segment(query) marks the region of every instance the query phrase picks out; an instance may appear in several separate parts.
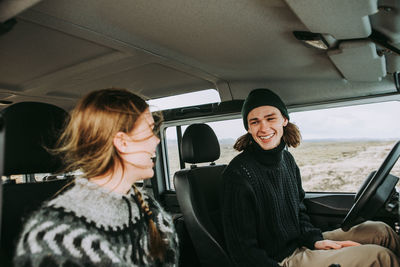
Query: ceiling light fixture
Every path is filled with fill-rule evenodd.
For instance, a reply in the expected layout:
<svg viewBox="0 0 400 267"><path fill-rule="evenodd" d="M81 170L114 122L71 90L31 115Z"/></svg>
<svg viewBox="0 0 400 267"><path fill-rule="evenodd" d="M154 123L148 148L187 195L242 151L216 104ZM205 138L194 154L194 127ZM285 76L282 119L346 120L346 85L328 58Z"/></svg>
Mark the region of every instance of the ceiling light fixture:
<svg viewBox="0 0 400 267"><path fill-rule="evenodd" d="M308 46L322 50L326 50L329 49L329 45L327 41L325 39L322 34L303 31L293 31L293 33L296 38L296 39L301 41Z"/></svg>

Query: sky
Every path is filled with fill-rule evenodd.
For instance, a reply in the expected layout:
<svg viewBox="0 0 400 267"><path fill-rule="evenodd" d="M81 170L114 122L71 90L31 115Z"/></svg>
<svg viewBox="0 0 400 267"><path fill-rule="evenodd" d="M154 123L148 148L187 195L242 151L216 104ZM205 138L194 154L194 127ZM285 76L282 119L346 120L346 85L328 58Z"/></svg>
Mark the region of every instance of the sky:
<svg viewBox="0 0 400 267"><path fill-rule="evenodd" d="M387 102L354 106L302 112L290 113L291 121L298 125L302 133L304 139L340 138L348 138L389 139L400 139L400 101L393 101Z"/></svg>
<svg viewBox="0 0 400 267"><path fill-rule="evenodd" d="M290 113L290 121L296 124L300 129L304 140L317 139L378 139L396 139L400 140L400 102L397 101L372 104L360 105L348 107L333 108L322 110L318 110ZM169 108L176 108L179 102L181 107L209 103L221 102L217 90L212 89L188 94L177 97L169 97L161 99L150 100L149 103L153 110L161 110ZM237 138L246 132L240 119L214 123L209 123L219 138Z"/></svg>

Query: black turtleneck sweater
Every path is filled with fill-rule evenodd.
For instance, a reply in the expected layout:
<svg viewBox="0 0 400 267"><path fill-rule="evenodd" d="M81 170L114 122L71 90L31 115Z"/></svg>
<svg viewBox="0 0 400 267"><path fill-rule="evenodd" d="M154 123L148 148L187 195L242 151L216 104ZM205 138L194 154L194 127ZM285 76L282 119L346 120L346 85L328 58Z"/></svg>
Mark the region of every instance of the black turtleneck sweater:
<svg viewBox="0 0 400 267"><path fill-rule="evenodd" d="M233 261L240 266L279 266L278 262L291 255L295 249L304 246L314 250L314 243L323 239L321 231L313 226L305 212L306 210L303 200L305 194L301 184L301 178L299 170L292 155L284 149L286 143L282 142L279 146L271 150L264 150L255 142L232 160L223 175L222 218L225 240L228 252Z"/></svg>

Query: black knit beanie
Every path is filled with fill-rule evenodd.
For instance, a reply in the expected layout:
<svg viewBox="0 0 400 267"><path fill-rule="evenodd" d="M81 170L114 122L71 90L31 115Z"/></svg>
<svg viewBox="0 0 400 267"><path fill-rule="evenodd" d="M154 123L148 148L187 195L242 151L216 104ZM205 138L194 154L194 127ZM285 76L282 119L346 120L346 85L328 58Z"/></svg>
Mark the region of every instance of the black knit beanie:
<svg viewBox="0 0 400 267"><path fill-rule="evenodd" d="M285 105L278 95L268 89L261 88L259 89L255 89L251 91L245 100L241 110L244 126L247 131L248 127L247 117L250 111L257 107L264 106L271 106L275 107L280 110L283 116L289 120L289 115L287 109Z"/></svg>

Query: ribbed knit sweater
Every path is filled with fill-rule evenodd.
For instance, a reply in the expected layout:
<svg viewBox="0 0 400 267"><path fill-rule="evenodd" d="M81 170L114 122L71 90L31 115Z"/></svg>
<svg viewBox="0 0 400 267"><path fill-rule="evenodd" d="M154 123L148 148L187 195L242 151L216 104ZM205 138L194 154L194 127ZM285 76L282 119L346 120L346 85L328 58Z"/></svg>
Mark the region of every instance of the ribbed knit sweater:
<svg viewBox="0 0 400 267"><path fill-rule="evenodd" d="M176 266L178 261L178 241L174 229L171 217L166 213L154 199L142 191L143 198L149 206L152 213L152 217L164 240L168 243L168 247L163 264L151 257L149 251L148 223L132 188L126 195L111 192L83 178L77 178L74 184L54 198L43 205L41 209L34 213L24 226L16 251L14 261L15 266L30 266L34 267L45 266Z"/></svg>
<svg viewBox="0 0 400 267"><path fill-rule="evenodd" d="M321 231L310 223L303 201L305 194L302 188L299 169L292 155L284 149L286 143L282 142L278 147L272 150L265 151L255 142L232 160L223 174L222 216L225 241L229 255L238 266L272 266L277 267L279 262L293 253L295 249L304 246L314 250L314 243L323 239Z"/></svg>

